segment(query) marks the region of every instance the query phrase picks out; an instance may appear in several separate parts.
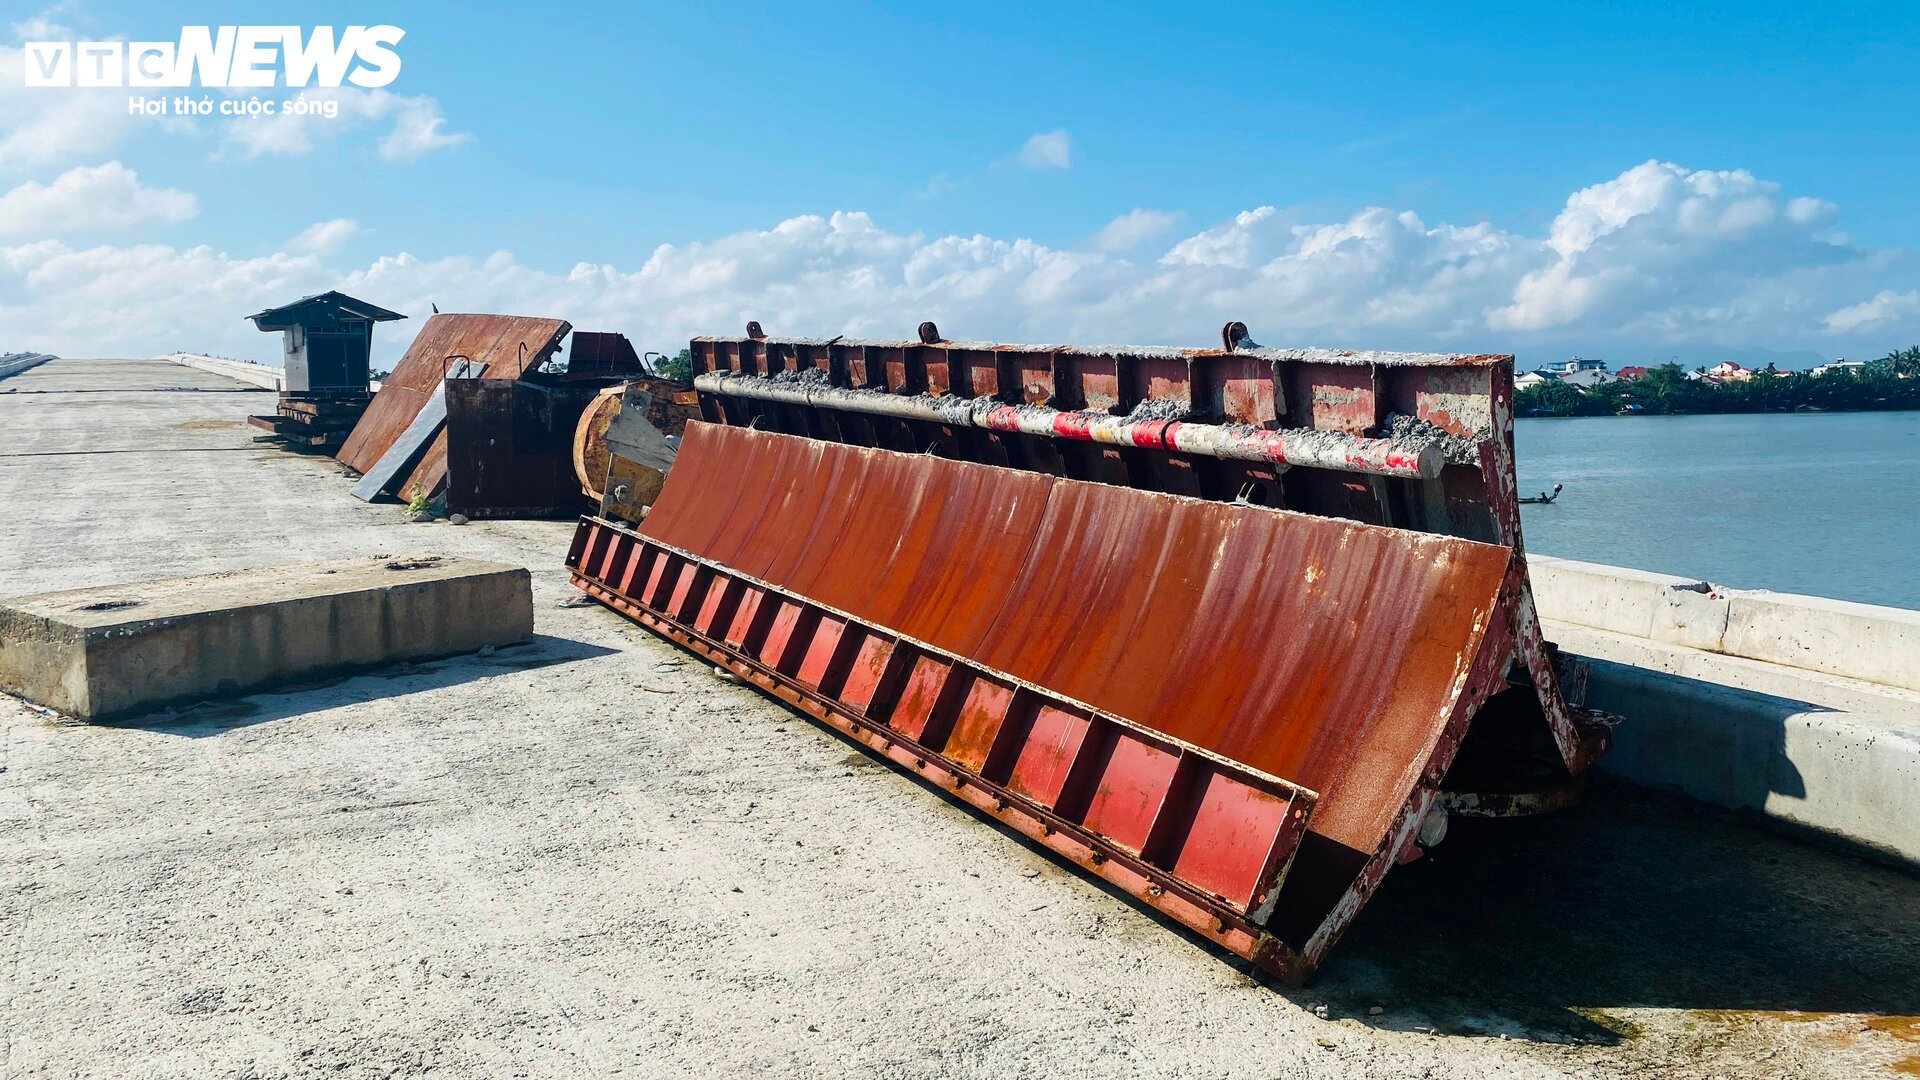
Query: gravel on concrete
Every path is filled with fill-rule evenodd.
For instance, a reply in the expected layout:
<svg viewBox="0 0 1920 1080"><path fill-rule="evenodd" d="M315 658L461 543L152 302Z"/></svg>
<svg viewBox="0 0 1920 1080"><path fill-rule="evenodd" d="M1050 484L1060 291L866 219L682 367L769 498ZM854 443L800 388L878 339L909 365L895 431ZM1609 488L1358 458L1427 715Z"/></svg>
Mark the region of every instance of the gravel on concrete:
<svg viewBox="0 0 1920 1080"><path fill-rule="evenodd" d="M0 383L0 592L21 593L309 559L423 549L524 564L533 570L537 638L527 646L189 706L111 726L82 726L0 699L0 1076L258 1077L787 1075L1188 1077L1835 1077L1920 1069L1919 879L1630 789L1603 786L1578 810L1531 821L1460 823L1430 857L1395 871L1310 989L1279 989L815 726L602 608L575 604L560 564L571 526L557 522L403 523L399 506L359 504L336 464L256 446L241 419L272 401L172 365L60 360Z"/></svg>

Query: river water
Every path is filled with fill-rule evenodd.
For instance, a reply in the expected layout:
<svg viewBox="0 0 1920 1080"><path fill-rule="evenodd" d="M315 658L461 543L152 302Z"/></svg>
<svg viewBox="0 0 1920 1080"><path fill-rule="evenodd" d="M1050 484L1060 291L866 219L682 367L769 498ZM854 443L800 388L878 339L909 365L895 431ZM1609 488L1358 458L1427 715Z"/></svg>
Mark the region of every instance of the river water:
<svg viewBox="0 0 1920 1080"><path fill-rule="evenodd" d="M1522 506L1526 547L1542 554L1669 573L1741 588L1767 589L1920 609L1920 412L1520 419L1516 425L1517 475L1523 496L1563 483L1566 489L1555 504Z"/></svg>

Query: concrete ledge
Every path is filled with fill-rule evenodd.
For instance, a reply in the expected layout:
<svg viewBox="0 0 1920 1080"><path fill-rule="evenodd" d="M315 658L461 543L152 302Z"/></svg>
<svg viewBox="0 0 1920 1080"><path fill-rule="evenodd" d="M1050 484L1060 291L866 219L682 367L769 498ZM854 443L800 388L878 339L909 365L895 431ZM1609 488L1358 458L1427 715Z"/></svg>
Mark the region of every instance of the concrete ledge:
<svg viewBox="0 0 1920 1080"><path fill-rule="evenodd" d="M1548 623L1547 635L1590 662L1588 704L1625 717L1599 767L1633 782L1755 814L1867 848L1901 862L1920 866L1920 694L1578 627Z"/></svg>
<svg viewBox="0 0 1920 1080"><path fill-rule="evenodd" d="M0 688L69 715L95 719L322 673L368 668L398 661L451 655L526 640L533 630L530 575L523 567L433 555L362 558L42 594L0 601Z"/></svg>
<svg viewBox="0 0 1920 1080"><path fill-rule="evenodd" d="M49 354L19 354L0 360L0 379L15 375L57 358Z"/></svg>
<svg viewBox="0 0 1920 1080"><path fill-rule="evenodd" d="M185 366L221 375L265 389L278 391L284 388L284 372L281 368L241 361L195 354L177 353L164 355L156 358Z"/></svg>
<svg viewBox="0 0 1920 1080"><path fill-rule="evenodd" d="M1721 651L1734 655L1920 691L1920 612L1796 595L1737 591L1729 594L1729 617Z"/></svg>
<svg viewBox="0 0 1920 1080"><path fill-rule="evenodd" d="M1541 617L1651 641L1773 663L1920 691L1920 612L1790 594L1735 589L1657 573L1530 555L1528 561L1535 599Z"/></svg>

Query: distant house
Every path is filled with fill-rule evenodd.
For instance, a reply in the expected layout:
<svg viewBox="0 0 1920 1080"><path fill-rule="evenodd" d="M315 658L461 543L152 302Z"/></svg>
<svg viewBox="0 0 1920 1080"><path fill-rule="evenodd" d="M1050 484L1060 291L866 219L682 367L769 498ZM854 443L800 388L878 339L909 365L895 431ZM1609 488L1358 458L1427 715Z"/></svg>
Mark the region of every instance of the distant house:
<svg viewBox="0 0 1920 1080"><path fill-rule="evenodd" d="M1539 369L1543 372L1558 376L1564 380L1566 376L1589 370L1607 371L1608 365L1604 360L1586 359L1576 356L1567 360Z"/></svg>
<svg viewBox="0 0 1920 1080"><path fill-rule="evenodd" d="M1602 367L1583 368L1559 375L1561 382L1583 390L1607 383L1617 381L1618 377L1607 371Z"/></svg>
<svg viewBox="0 0 1920 1080"><path fill-rule="evenodd" d="M1732 361L1724 361L1706 370L1704 377L1710 381L1721 382L1734 382L1747 381L1753 377L1754 371Z"/></svg>
<svg viewBox="0 0 1920 1080"><path fill-rule="evenodd" d="M1515 376L1514 383L1515 388L1521 390L1540 385L1548 381L1555 376L1538 370L1521 373Z"/></svg>
<svg viewBox="0 0 1920 1080"><path fill-rule="evenodd" d="M1620 369L1617 374L1620 379L1630 380L1643 377L1648 373L1648 368L1644 366L1628 366Z"/></svg>
<svg viewBox="0 0 1920 1080"><path fill-rule="evenodd" d="M1815 377L1821 377L1831 373L1837 373L1849 375L1858 375L1868 364L1863 361L1850 361L1843 358L1839 358L1832 362L1814 367L1808 373Z"/></svg>

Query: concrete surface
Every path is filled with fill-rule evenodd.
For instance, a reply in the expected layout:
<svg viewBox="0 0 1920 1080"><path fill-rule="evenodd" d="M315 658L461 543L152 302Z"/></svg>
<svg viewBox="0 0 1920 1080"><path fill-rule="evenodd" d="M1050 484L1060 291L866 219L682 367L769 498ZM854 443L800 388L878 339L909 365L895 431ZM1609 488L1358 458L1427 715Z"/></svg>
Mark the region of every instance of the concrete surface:
<svg viewBox="0 0 1920 1080"><path fill-rule="evenodd" d="M1615 730L1615 744L1600 768L1639 784L1673 791L1872 849L1885 857L1920 867L1920 693L1606 633L1591 628L1544 622L1548 638L1591 661L1588 703L1630 719Z"/></svg>
<svg viewBox="0 0 1920 1080"><path fill-rule="evenodd" d="M398 509L357 503L329 463L254 446L242 425L248 394L123 392L105 386L165 382L141 367L61 361L26 375L36 392L0 398L0 564L13 592L425 547L532 566L537 635L531 644L97 727L59 723L0 699L0 1076L636 1076L765 1073L790 1076L1838 1077L1920 1072L1920 879L1609 782L1573 812L1529 821L1459 822L1435 853L1392 874L1309 991L1277 989L796 716L599 607L574 607L559 564L570 530L564 523L404 524Z"/></svg>
<svg viewBox="0 0 1920 1080"><path fill-rule="evenodd" d="M323 674L375 667L398 661L436 658L522 642L534 632L529 576L526 569L490 561L412 554L362 557L126 583L0 599L0 689L75 718L89 719Z"/></svg>
<svg viewBox="0 0 1920 1080"><path fill-rule="evenodd" d="M1626 636L1920 691L1920 611L1718 585L1696 592L1701 582L1669 575L1530 554L1527 561L1541 618L1584 626Z"/></svg>
<svg viewBox="0 0 1920 1080"><path fill-rule="evenodd" d="M227 377L239 382L265 389L279 391L285 387L284 368L200 354L174 353L161 355L157 359Z"/></svg>

